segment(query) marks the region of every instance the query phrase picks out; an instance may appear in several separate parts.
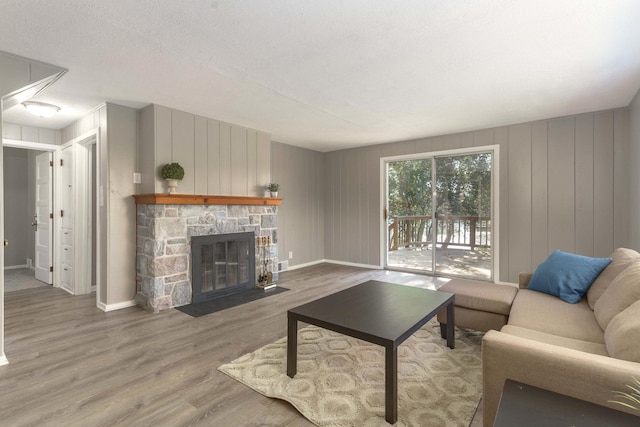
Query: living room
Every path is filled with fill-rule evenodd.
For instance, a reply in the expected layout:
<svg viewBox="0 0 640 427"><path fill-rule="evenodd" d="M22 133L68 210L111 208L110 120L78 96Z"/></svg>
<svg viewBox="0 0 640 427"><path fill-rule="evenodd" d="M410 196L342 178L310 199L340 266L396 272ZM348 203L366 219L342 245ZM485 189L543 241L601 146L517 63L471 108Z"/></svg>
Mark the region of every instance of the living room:
<svg viewBox="0 0 640 427"><path fill-rule="evenodd" d="M95 4L69 12L72 29L61 16L48 22L45 10L33 5L12 5L8 14L14 22L3 22L1 50L28 60L69 69L35 99L61 105L59 123L25 118L20 104L3 111L3 138L33 142L34 128L57 132L58 146L97 129L104 150L99 160L105 203L99 215L103 259L98 261L98 292L75 297L101 309L90 320L136 309L136 209L132 194L165 193L165 184L155 172L165 163L178 161L185 166L185 178L178 188L179 193L264 197L267 182L280 183L277 250L279 261L287 261L289 271L282 274L283 282L318 297L371 278L390 281L428 283L429 277L387 270L383 161L436 153L462 153L489 146L496 153L492 282L517 284L519 272L534 270L554 248L593 257L608 257L617 247L640 249L640 192L635 164L640 158L640 68L635 25L639 17L636 4L621 2L611 6L557 2L530 22L524 17L533 10L517 2L489 2L481 6L427 4L402 7L357 4L347 10L337 4L310 7L316 15L309 17L304 7L276 18L266 7L249 3L237 9L219 1L180 14L179 6L163 4L178 20L166 22L155 15L144 20L143 6L133 6L125 18L109 7ZM285 310L308 300L291 292L278 303L256 305L256 313L236 312L231 318L264 332L240 332L219 317L214 323L224 326L214 339L227 343L237 339L227 350L219 349L209 370L285 335ZM269 415L271 409L294 424L304 425L290 408L247 396L229 382L209 372L200 389L212 383L232 389L235 396L267 409L252 414L276 425L282 421ZM38 349L19 345L23 338L11 334L16 325L2 303L3 350L10 366L25 358L37 358ZM228 134L228 161L199 155L211 140L206 135L211 126L218 126L218 135ZM184 30L189 19L208 29L205 15L220 28L190 45ZM61 38L58 49L17 35L19 26L41 35L46 27ZM103 55L92 63L79 33L102 48ZM150 41L164 25L173 25L175 40ZM445 29L458 21L472 29L457 40ZM84 100L66 81L98 87ZM411 86L398 86L402 80L413 80L415 85L438 82L410 98ZM119 59L138 32L146 34L132 44L140 57ZM106 331L100 349L107 343L127 353L115 337ZM161 313L144 327L152 328L177 314ZM568 10L576 12L575 28L560 24ZM263 47L251 47L259 37L256 28L269 34ZM413 37L399 38L403 20L414 32ZM231 173L232 150L245 147L233 153L243 166ZM307 42L293 47L284 42L303 35ZM149 129L144 109L155 110L155 120ZM547 55L531 56L531 47L553 51ZM288 49L287 63L270 63ZM314 291L304 290L304 276L312 280ZM196 406L201 415L215 410L212 406ZM419 16L437 28L429 34ZM35 303L26 296L11 307ZM358 22L357 30L346 25L348 17ZM458 56L445 56L445 50L462 50ZM259 423L247 414L239 423ZM227 55L210 71L216 55ZM132 174L141 173L141 184L134 184ZM482 50L475 36L485 33ZM440 48L427 41L432 37L444 45ZM215 182L207 179L215 173L224 178ZM125 83L123 75L132 75L135 83ZM180 67L187 63L197 64L186 72ZM234 41L241 31L233 23L249 34ZM127 328L106 323L120 333ZM157 87L153 81L172 76ZM201 320L196 329L211 327ZM335 20L329 35L324 27ZM366 22L378 29L369 34ZM117 71L99 61L113 62ZM24 86L7 88L6 95ZM167 404L168 396L154 395ZM323 43L334 51L327 55Z"/></svg>

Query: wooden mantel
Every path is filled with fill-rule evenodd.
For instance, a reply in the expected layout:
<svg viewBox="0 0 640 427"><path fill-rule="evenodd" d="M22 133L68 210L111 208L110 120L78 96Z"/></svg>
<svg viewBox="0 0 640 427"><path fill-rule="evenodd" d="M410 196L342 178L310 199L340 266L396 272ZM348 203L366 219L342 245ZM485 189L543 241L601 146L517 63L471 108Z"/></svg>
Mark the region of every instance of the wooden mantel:
<svg viewBox="0 0 640 427"><path fill-rule="evenodd" d="M195 205L268 205L277 206L281 204L282 198L259 197L243 196L226 196L204 195L176 194L159 193L154 194L148 194L132 195L135 199L136 205L141 204L158 205L156 204Z"/></svg>

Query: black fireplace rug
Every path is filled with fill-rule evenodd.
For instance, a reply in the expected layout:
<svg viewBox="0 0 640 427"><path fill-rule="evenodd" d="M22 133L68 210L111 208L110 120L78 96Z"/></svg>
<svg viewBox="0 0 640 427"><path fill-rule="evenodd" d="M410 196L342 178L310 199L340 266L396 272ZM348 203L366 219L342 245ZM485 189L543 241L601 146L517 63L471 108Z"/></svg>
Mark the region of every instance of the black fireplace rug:
<svg viewBox="0 0 640 427"><path fill-rule="evenodd" d="M289 289L278 286L267 290L257 289L251 289L208 301L176 307L176 309L193 317L199 317L217 312L234 307L260 299L278 294L289 290Z"/></svg>

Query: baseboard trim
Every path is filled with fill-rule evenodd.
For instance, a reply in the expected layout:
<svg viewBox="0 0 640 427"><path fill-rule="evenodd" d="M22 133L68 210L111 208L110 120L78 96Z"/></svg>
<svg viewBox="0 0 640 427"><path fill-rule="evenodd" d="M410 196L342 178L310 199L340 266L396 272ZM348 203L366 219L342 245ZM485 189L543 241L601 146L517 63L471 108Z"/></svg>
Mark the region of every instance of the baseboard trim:
<svg viewBox="0 0 640 427"><path fill-rule="evenodd" d="M382 270L383 268L382 266L378 265L373 265L356 263L348 262L333 260L325 259L327 260L323 260L323 262L340 265L356 267L370 269L378 270Z"/></svg>
<svg viewBox="0 0 640 427"><path fill-rule="evenodd" d="M6 266L5 265L4 270L12 270L17 269L28 268L30 267L26 264L24 264L22 265Z"/></svg>
<svg viewBox="0 0 640 427"><path fill-rule="evenodd" d="M289 271L309 267L314 266L320 264L327 263L348 266L363 268L370 269L377 269L379 270L383 268L380 266L365 264L346 262L334 260L324 259L319 260L301 264L291 266L290 264L287 271Z"/></svg>
<svg viewBox="0 0 640 427"><path fill-rule="evenodd" d="M137 305L135 298L134 300L126 301L118 303L112 304L106 304L98 302L96 304L98 308L105 312L108 312L117 310L125 308L132 307Z"/></svg>
<svg viewBox="0 0 640 427"><path fill-rule="evenodd" d="M3 354L1 355L0 356L0 366L6 365L10 363L9 362L5 355Z"/></svg>
<svg viewBox="0 0 640 427"><path fill-rule="evenodd" d="M284 271L286 271L296 270L299 269L313 266L327 262L324 260L316 260L318 261L314 261L306 263L295 265L293 266L289 265L288 269Z"/></svg>

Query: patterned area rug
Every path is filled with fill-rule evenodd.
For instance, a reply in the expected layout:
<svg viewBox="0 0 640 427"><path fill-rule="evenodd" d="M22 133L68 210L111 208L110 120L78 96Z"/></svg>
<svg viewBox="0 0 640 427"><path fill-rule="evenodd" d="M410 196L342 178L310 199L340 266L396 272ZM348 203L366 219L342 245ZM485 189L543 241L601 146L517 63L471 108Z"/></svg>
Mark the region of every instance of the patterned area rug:
<svg viewBox="0 0 640 427"><path fill-rule="evenodd" d="M222 372L269 397L282 399L290 403L312 422L320 426L388 426L384 418L384 348L379 346L313 326L309 326L298 331L298 371L294 380L286 376L286 337L217 368ZM398 352L398 426L468 426L480 399L482 386L481 359L481 345L482 333L456 328L456 349L450 350L440 336L438 323L434 318L400 346Z"/></svg>

